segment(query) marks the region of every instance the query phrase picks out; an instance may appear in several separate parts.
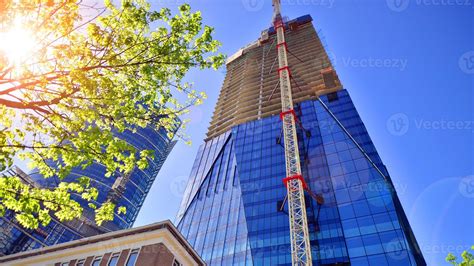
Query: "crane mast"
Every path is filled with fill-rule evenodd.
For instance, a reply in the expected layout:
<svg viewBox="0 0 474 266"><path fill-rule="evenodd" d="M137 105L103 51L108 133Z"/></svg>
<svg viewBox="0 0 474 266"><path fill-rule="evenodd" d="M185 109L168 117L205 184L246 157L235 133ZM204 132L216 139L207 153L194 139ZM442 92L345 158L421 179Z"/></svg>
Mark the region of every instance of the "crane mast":
<svg viewBox="0 0 474 266"><path fill-rule="evenodd" d="M287 189L291 246L292 265L312 265L311 251L310 244L304 195L304 191L307 187L301 171L299 150L296 129L296 114L293 108L293 104L291 86L291 74L287 58L287 45L285 39L285 25L282 18L280 0L272 0L274 9L273 20L274 27L277 35L277 49L279 66L278 71L280 84L282 111L280 115L282 122L285 152L286 172L287 177L283 179Z"/></svg>

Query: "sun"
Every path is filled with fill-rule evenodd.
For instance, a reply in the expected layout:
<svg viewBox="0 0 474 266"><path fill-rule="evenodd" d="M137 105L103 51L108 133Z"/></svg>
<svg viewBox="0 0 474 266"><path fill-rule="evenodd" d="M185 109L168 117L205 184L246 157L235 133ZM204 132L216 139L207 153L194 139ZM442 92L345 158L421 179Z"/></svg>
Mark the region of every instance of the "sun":
<svg viewBox="0 0 474 266"><path fill-rule="evenodd" d="M36 42L31 31L15 23L14 27L11 28L6 31L2 32L0 28L0 51L8 60L10 65L17 66L32 57L34 50Z"/></svg>

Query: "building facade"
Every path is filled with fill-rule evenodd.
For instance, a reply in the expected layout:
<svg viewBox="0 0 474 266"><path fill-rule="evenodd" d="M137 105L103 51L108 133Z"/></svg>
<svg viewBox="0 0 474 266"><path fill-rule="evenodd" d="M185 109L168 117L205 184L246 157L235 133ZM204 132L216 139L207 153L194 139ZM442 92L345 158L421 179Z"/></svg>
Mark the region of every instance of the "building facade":
<svg viewBox="0 0 474 266"><path fill-rule="evenodd" d="M180 266L184 265L197 266L206 265L184 238L169 221L162 222L136 228L123 230L118 231L82 239L50 247L18 253L0 258L0 265L23 266L130 266L147 266L151 265L170 266Z"/></svg>
<svg viewBox="0 0 474 266"><path fill-rule="evenodd" d="M126 206L126 214L115 215L113 221L106 222L100 226L95 225L94 210L88 207L88 203L75 194L71 196L84 207L84 213L82 217L69 222L60 222L54 218L46 227L41 226L35 230L23 229L16 221L12 212L0 218L0 255L7 255L22 251L53 245L99 234L130 228L133 224L144 201L157 175L169 153L177 142L168 137L166 129L140 128L135 132L127 131L120 133L116 132L115 135L131 144L138 150L154 150L154 158L149 160L147 169L141 170L136 168L127 176L116 175L109 178L105 177L106 170L104 166L95 163L83 170L79 168L72 170L71 174L61 181L54 177L46 179L34 171L28 175L22 173L29 184L42 187L55 187L62 181L71 182L82 176L88 176L91 180L91 186L96 187L99 191L98 199L94 202L97 206L109 200L120 206Z"/></svg>
<svg viewBox="0 0 474 266"><path fill-rule="evenodd" d="M228 60L226 76L205 142L200 148L193 166L177 220L179 229L194 248L209 265L291 265L291 254L288 209L285 198L287 192L282 180L285 176L285 162L280 115L281 108L278 87L274 28L264 31L258 41L242 49ZM355 107L347 90L343 89L312 24L310 15L286 22L285 26L293 89L302 172L310 191L305 198L313 265L401 265L426 265L397 195L390 176L379 156Z"/></svg>

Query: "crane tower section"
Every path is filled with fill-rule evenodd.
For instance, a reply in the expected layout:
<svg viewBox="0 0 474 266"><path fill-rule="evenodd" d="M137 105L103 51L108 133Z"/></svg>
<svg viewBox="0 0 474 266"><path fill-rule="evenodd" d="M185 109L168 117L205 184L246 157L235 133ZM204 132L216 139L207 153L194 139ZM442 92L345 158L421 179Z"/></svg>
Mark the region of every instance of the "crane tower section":
<svg viewBox="0 0 474 266"><path fill-rule="evenodd" d="M274 27L277 34L277 49L279 66L278 71L280 85L282 110L280 115L283 125L282 125L284 141L286 170L287 177L283 179L287 189L290 232L292 265L312 265L311 251L310 244L304 195L304 191L306 186L301 170L300 159L296 129L296 114L293 108L293 103L291 87L291 73L287 58L287 44L285 40L285 26L281 14L280 0L273 0L274 13L273 18Z"/></svg>

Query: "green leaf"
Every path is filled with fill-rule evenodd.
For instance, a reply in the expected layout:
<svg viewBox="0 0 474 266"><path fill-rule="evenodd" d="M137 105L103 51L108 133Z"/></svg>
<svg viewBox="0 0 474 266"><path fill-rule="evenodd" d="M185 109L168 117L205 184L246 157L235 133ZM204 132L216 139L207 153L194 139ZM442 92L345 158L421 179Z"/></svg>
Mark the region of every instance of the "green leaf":
<svg viewBox="0 0 474 266"><path fill-rule="evenodd" d="M22 213L18 214L15 217L23 226L29 229L33 229L38 227L39 226L38 221L32 214Z"/></svg>
<svg viewBox="0 0 474 266"><path fill-rule="evenodd" d="M110 202L106 202L99 208L95 210L96 217L95 218L96 222L99 226L103 224L105 221L109 221L113 220L115 204L114 204Z"/></svg>
<svg viewBox="0 0 474 266"><path fill-rule="evenodd" d="M223 65L225 56L217 52L221 44L213 38L214 28L203 23L202 14L186 4L172 10L165 8L153 10L147 1L124 1L120 4L107 0L103 2L106 9L103 13L93 7L80 6L74 1L48 1L47 5L39 1L17 1L13 4L2 7L2 25L7 27L16 23L14 17L21 17L24 29L34 29L35 33L27 32L30 36L38 36L34 47L42 47L27 55L27 64L19 64L0 53L0 82L2 90L11 90L12 97L7 94L0 95L0 172L13 164L14 157L27 161L30 168L36 169L43 177L64 180L75 169L87 170L95 165L102 165L106 170L105 177L127 176L134 168L146 169L155 156L151 150L137 149L130 143L118 138L115 132L134 133L145 127L164 131L169 138L181 138L186 140L185 122L177 129L176 118L187 112L191 106L201 104L207 98L204 92L186 81L186 74L192 69L216 69ZM61 221L69 221L82 216L84 209L70 194L77 194L96 212L96 220L99 224L114 218L114 204L97 202L98 192L90 177L84 175L73 182L62 182L55 188L39 188L23 184L20 178L0 178L0 216L8 210L14 212L20 224L28 228L36 228L40 223L47 226L52 215ZM86 23L85 30L76 28L81 23ZM117 212L124 213L124 209L118 207ZM10 82L12 78L22 82Z"/></svg>
<svg viewBox="0 0 474 266"><path fill-rule="evenodd" d="M125 206L121 206L119 207L118 208L117 213L120 214L126 214L126 207Z"/></svg>
<svg viewBox="0 0 474 266"><path fill-rule="evenodd" d="M79 178L78 179L79 184L85 188L89 188L90 186L90 178L86 177L87 176L83 176Z"/></svg>

